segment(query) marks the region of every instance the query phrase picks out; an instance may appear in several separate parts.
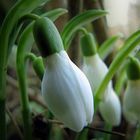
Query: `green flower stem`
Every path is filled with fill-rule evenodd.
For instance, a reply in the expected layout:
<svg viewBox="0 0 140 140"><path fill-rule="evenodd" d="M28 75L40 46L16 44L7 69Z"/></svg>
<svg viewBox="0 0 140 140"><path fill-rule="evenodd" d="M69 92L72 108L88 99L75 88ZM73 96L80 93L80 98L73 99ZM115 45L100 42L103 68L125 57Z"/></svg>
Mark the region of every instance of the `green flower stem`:
<svg viewBox="0 0 140 140"><path fill-rule="evenodd" d="M16 40L18 36L23 24L19 24L14 27L15 28L13 32L12 30L12 34L11 32L12 36L9 41L8 54L8 58L10 54L13 46L14 46Z"/></svg>
<svg viewBox="0 0 140 140"><path fill-rule="evenodd" d="M76 16L69 21L64 28L61 34L65 50L66 48L67 50L71 42L76 31L84 25L101 17L106 15L107 13L106 11L102 10L88 10Z"/></svg>
<svg viewBox="0 0 140 140"><path fill-rule="evenodd" d="M138 30L138 31L131 35L126 41L120 50L120 51L117 55L112 63L109 68L109 70L104 79L100 85L96 92L95 99L96 107L98 103L102 94L107 86L109 82L112 78L115 73L119 68L124 61L125 59L128 55L140 42L140 30Z"/></svg>
<svg viewBox="0 0 140 140"><path fill-rule="evenodd" d="M26 140L30 139L31 135L31 115L29 105L29 101L27 91L27 86L26 71L25 64L26 60L26 56L30 51L33 44L34 40L32 32L32 29L34 22L33 22L28 25L22 34L20 38L19 45L17 51L17 71L19 82L20 92L20 96L22 111L23 122L24 128L25 138ZM43 16L47 16L53 20L53 21L55 20L61 15L67 12L66 11L65 9L60 9L60 8L48 12L44 14L43 15ZM33 55L32 57L33 61L35 58Z"/></svg>
<svg viewBox="0 0 140 140"><path fill-rule="evenodd" d="M31 53L26 54L25 56L25 60L26 62L29 58L32 62L35 61L37 57L34 55L36 54L34 54L30 52Z"/></svg>
<svg viewBox="0 0 140 140"><path fill-rule="evenodd" d="M140 140L140 130L139 126L136 130L134 138L134 140Z"/></svg>
<svg viewBox="0 0 140 140"><path fill-rule="evenodd" d="M105 124L105 128L104 129L110 132L112 131L112 126L108 124ZM104 133L104 138L102 139L106 140L110 140L111 136L111 135Z"/></svg>
<svg viewBox="0 0 140 140"><path fill-rule="evenodd" d="M113 49L113 47L114 47L116 42L117 42L120 37L119 35L117 36L113 36L108 39L98 48L98 52L99 56L103 59L105 59L108 55Z"/></svg>
<svg viewBox="0 0 140 140"><path fill-rule="evenodd" d="M24 130L24 138L27 140L31 140L32 136L31 134L32 134L31 124L32 120L31 119L31 115L29 106L29 102L27 90L27 83L26 72L27 64L25 64L25 54L26 52L30 52L32 46L33 38L34 37L28 38L28 37L32 36L32 29L29 25L28 28L25 29L21 36L18 47L17 52L17 71L19 84L21 95L20 93L21 106L23 122ZM27 48L23 47L25 46L29 46Z"/></svg>
<svg viewBox="0 0 140 140"><path fill-rule="evenodd" d="M21 18L19 22L19 24L25 21L25 20L32 19L30 20L35 20L41 17L35 14L27 14Z"/></svg>
<svg viewBox="0 0 140 140"><path fill-rule="evenodd" d="M78 29L78 31L83 33L85 35L89 34L88 33L88 31L83 27L82 27Z"/></svg>
<svg viewBox="0 0 140 140"><path fill-rule="evenodd" d="M88 129L84 129L79 133L78 133L75 139L76 140L87 140L88 134Z"/></svg>
<svg viewBox="0 0 140 140"><path fill-rule="evenodd" d="M6 138L6 123L5 108L6 90L6 78L7 66L8 56L8 52L10 41L10 36L14 28L14 27L20 18L28 13L29 13L35 8L39 5L46 1L47 0L41 0L31 1L30 3L26 0L22 0L18 2L17 2L9 12L4 21L2 25L1 31L0 34L0 121L1 119L0 128L0 134L1 140L5 140Z"/></svg>
<svg viewBox="0 0 140 140"><path fill-rule="evenodd" d="M45 71L45 67L44 66L42 57L37 57L32 53L30 53L26 55L26 61L29 59L32 61L33 67L36 73L40 79L41 81L42 79Z"/></svg>
<svg viewBox="0 0 140 140"><path fill-rule="evenodd" d="M121 67L118 71L117 76L115 87L115 91L119 97L120 93L121 95L121 91L123 87L125 82L126 82L126 64L125 63L121 65L124 65L122 66Z"/></svg>

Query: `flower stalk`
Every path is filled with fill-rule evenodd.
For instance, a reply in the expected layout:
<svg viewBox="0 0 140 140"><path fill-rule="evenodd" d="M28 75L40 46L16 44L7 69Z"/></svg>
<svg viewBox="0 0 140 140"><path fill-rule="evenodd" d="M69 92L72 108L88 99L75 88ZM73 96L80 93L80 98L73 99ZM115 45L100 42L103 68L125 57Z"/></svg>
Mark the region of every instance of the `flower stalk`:
<svg viewBox="0 0 140 140"><path fill-rule="evenodd" d="M38 0L30 2L30 4L28 4L28 9L27 6L28 1L24 0L26 1L20 0L22 1L18 1L9 11L9 12L3 22L0 34L0 69L0 106L1 104L0 109L1 107L0 118L1 121L0 126L0 132L1 140L5 140L6 138L6 117L5 108L6 90L6 76L7 68L8 54L10 54L10 52L8 52L10 45L9 47L10 41L10 36L14 28L14 27L17 23L20 18L28 13L29 13L39 5L48 0Z"/></svg>

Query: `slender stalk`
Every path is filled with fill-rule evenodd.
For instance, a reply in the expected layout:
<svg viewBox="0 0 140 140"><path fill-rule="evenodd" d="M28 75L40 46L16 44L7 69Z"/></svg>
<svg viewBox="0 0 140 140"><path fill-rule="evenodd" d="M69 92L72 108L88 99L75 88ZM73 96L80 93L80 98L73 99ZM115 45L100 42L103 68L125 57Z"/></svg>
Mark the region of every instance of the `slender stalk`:
<svg viewBox="0 0 140 140"><path fill-rule="evenodd" d="M26 66L27 55L30 51L33 44L34 40L32 32L32 28L34 23L33 21L30 25L28 25L22 34L20 38L19 45L17 51L17 71L19 84L20 90L21 109L22 111L23 122L25 137L26 140L31 140L32 127L31 126L31 114L29 106L29 102L27 90L27 83L26 72L27 64ZM53 10L43 15L45 15L49 17L53 20L57 19L58 17L66 12L66 10L62 9L55 9L57 10ZM35 57L33 54L32 57L33 61L35 58ZM34 16L34 18L38 18L38 16ZM44 74L40 74L41 76ZM42 72L44 70L43 68Z"/></svg>
<svg viewBox="0 0 140 140"><path fill-rule="evenodd" d="M29 58L32 62L32 64L35 71L37 75L40 79L41 80L42 80L45 70L44 63L43 65L43 60L41 56L39 57L35 56L33 53L29 53L25 56L26 62Z"/></svg>
<svg viewBox="0 0 140 140"><path fill-rule="evenodd" d="M135 135L134 140L140 140L140 129L139 126L136 130L136 131Z"/></svg>
<svg viewBox="0 0 140 140"><path fill-rule="evenodd" d="M29 27L25 29L21 36L19 43L19 45L17 51L17 71L19 84L21 95L20 93L21 106L23 122L25 138L27 140L31 140L32 136L32 130L31 123L32 123L30 110L29 106L29 102L27 90L27 84L26 71L27 65L23 62L25 62L25 53L30 51L30 50L32 46L33 41L32 32L31 33L32 29L32 26L29 26ZM28 37L30 38L27 38Z"/></svg>
<svg viewBox="0 0 140 140"><path fill-rule="evenodd" d="M84 129L79 133L78 133L75 139L76 140L87 140L88 134L88 129Z"/></svg>
<svg viewBox="0 0 140 140"><path fill-rule="evenodd" d="M124 84L126 81L126 68L125 70L126 65L125 64L121 67L123 68L120 68L120 70L118 72L117 78L115 86L115 90L118 96L119 95L121 94L122 87L123 89Z"/></svg>
<svg viewBox="0 0 140 140"><path fill-rule="evenodd" d="M0 134L1 140L6 140L6 120L5 109L6 89L6 76L7 68L8 52L10 40L10 36L14 28L14 27L20 18L28 13L29 13L35 8L39 5L48 0L41 0L31 1L29 4L27 0L20 0L22 1L18 1L11 9L5 19L2 25L1 31L0 34L0 122L1 120L0 127ZM28 8L27 6L28 3Z"/></svg>
<svg viewBox="0 0 140 140"><path fill-rule="evenodd" d="M105 128L104 129L111 132L112 130L112 126L107 124L105 124ZM110 140L111 136L111 135L104 134L104 138L102 139L106 140Z"/></svg>

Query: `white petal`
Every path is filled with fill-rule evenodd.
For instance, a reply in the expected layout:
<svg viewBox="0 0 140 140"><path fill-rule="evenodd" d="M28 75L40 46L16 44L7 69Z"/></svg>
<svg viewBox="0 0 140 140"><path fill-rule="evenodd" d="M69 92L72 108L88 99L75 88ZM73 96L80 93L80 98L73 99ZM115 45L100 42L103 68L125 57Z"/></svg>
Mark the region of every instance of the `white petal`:
<svg viewBox="0 0 140 140"><path fill-rule="evenodd" d="M91 85L93 93L94 93L95 89L96 91L97 89L101 83L108 71L108 69L104 62L101 59L98 54L96 54L94 55L89 57L85 57L85 62L83 68L83 70L87 77ZM111 86L112 86L111 82L110 81L103 96L107 96L105 95L104 94L108 94L108 92Z"/></svg>
<svg viewBox="0 0 140 140"><path fill-rule="evenodd" d="M109 93L109 95L105 97L105 100L100 102L99 105L99 109L102 116L104 120L108 123L112 125L119 125L121 120L121 105L118 97L113 90L113 88L110 95Z"/></svg>
<svg viewBox="0 0 140 140"><path fill-rule="evenodd" d="M93 99L91 89L89 84L86 78L83 73L79 70L79 68L74 65L71 61L64 50L59 53L56 53L48 57L47 58L47 65L45 73L43 78L42 85L42 93L45 100L48 106L48 107L57 118L61 121L68 127L76 131L81 131L83 127L87 125L88 121L90 123L93 116Z"/></svg>
<svg viewBox="0 0 140 140"><path fill-rule="evenodd" d="M139 120L140 122L140 80L134 80L130 81L129 79L126 90L124 94L123 103L123 112L126 119L131 123L137 122Z"/></svg>
<svg viewBox="0 0 140 140"><path fill-rule="evenodd" d="M78 90L79 88L79 98L81 98L81 99L84 104L85 109L86 113L86 117L87 123L91 123L91 122L93 118L94 109L93 106L94 108L93 101L93 97L91 88L88 80L84 74L75 64L71 62L72 66L73 66L73 70L77 71L76 72L75 75L77 82L77 83L79 87ZM83 84L82 82L83 80Z"/></svg>

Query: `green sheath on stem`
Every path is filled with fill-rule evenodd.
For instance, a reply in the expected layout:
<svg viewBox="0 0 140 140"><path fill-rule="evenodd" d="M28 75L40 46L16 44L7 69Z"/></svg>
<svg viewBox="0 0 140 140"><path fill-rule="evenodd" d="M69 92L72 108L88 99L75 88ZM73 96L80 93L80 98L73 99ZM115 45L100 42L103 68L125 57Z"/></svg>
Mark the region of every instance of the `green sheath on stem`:
<svg viewBox="0 0 140 140"><path fill-rule="evenodd" d="M82 36L80 41L82 50L84 56L91 56L95 54L96 54L97 51L95 39L91 33L88 33Z"/></svg>
<svg viewBox="0 0 140 140"><path fill-rule="evenodd" d="M54 53L59 52L62 50L63 50L63 45L62 40L58 31L54 24L49 18L43 17L36 20L36 21L33 28L33 32L35 40L40 51L42 56L45 57Z"/></svg>
<svg viewBox="0 0 140 140"><path fill-rule="evenodd" d="M140 64L139 60L133 57L129 57L129 61L127 65L127 75L130 80L136 80L140 79Z"/></svg>
<svg viewBox="0 0 140 140"><path fill-rule="evenodd" d="M41 80L42 80L45 70L45 68L43 62L42 57L40 57L36 58L33 62L33 67L36 73L40 79Z"/></svg>

